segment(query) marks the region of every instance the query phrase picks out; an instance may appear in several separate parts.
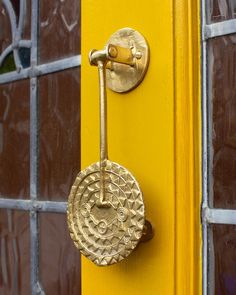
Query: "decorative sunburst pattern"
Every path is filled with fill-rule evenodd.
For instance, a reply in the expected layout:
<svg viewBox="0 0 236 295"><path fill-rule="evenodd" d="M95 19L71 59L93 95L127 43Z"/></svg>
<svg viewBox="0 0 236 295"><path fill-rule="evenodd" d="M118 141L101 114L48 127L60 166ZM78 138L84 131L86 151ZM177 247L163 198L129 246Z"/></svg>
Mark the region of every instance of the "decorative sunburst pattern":
<svg viewBox="0 0 236 295"><path fill-rule="evenodd" d="M137 245L142 235L145 220L144 213L144 206L142 193L136 180L128 170L116 163L107 160L104 177L105 181L105 200L108 205L103 207L99 206L100 190L100 163L98 162L91 165L87 168L79 173L73 185L69 196L67 213L70 235L76 246L84 255L98 265L108 265L116 263L128 256Z"/></svg>

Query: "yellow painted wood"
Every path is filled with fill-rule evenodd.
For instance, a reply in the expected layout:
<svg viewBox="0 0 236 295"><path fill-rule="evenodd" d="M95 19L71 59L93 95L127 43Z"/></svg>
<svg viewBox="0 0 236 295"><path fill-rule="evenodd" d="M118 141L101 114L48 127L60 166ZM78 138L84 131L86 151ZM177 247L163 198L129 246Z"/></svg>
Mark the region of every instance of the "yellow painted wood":
<svg viewBox="0 0 236 295"><path fill-rule="evenodd" d="M174 34L175 38L174 47L175 89L174 93L175 97L175 170L176 196L176 219L175 223L176 227L176 269L175 273L176 279L176 294L180 295L187 294L201 294L201 229L200 225L201 177L201 139L200 135L201 125L200 116L201 112L200 99L200 18L199 8L200 1L185 0L178 0L174 2Z"/></svg>
<svg viewBox="0 0 236 295"><path fill-rule="evenodd" d="M198 7L189 7L188 1L180 0L175 2L158 0L134 1L121 0L116 3L105 0L83 0L82 5L82 85L81 118L82 169L99 159L99 139L98 76L96 67L91 67L88 62L88 52L93 48L102 49L111 34L122 27L131 27L141 32L149 42L151 55L149 68L146 77L138 88L127 94L115 94L108 90L108 142L110 159L121 164L131 171L139 182L144 194L147 217L155 227L155 237L148 243L140 245L136 251L119 264L102 268L94 265L86 259L82 258L82 295L89 295L128 295L179 294L184 295L199 294L199 255L200 251L199 240L200 225L199 216L199 161L199 138L198 129L199 119L193 111L194 106L199 111L198 74L193 74L193 69L199 73L199 52L192 52L192 48L198 48L197 32L188 32L192 27L189 12L198 15ZM188 13L184 15L184 8ZM181 52L183 48L186 56ZM178 16L183 17L181 21ZM182 145L187 145L184 149Z"/></svg>

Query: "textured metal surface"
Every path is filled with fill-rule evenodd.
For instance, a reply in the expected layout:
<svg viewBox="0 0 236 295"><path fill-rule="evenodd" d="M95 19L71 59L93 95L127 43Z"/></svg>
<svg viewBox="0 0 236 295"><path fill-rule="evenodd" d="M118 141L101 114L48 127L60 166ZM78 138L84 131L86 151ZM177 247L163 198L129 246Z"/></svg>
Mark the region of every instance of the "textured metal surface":
<svg viewBox="0 0 236 295"><path fill-rule="evenodd" d="M137 182L130 172L125 168L118 164L108 160L107 133L107 119L106 68L107 62L111 62L115 64L125 64L125 67L129 67L132 62L136 63L136 58L133 54L130 45L136 46L131 42L133 34L140 34L130 29L123 29L118 31L122 38L117 37L118 43L121 38L123 45L123 39L128 40L125 47L115 46L118 44L109 44L102 50L92 50L89 54L90 64L98 66L99 80L100 136L100 161L91 165L83 171L79 173L73 185L69 196L67 216L70 235L76 246L83 254L97 265L102 266L114 264L122 260L128 256L138 244L142 236L145 222L144 209L144 204L141 191ZM136 75L134 80L132 74L128 75L126 71L120 72L121 77L124 73L126 78L122 89L112 89L118 92L127 91L127 84L130 89L136 87L140 82ZM132 88L129 83L130 79L132 82ZM147 58L143 55L144 60Z"/></svg>
<svg viewBox="0 0 236 295"><path fill-rule="evenodd" d="M142 193L137 182L132 175L127 169L115 163L108 160L105 169L105 194L104 199L106 206L100 206L100 162L95 163L79 173L72 187L68 203L68 224L71 236L77 248L88 258L98 265L107 265L116 263L127 257L137 245L142 235L144 224L144 207Z"/></svg>
<svg viewBox="0 0 236 295"><path fill-rule="evenodd" d="M119 30L112 35L107 42L107 44L113 44L122 47L131 49L134 61L134 65L130 66L116 62L112 62L112 69L106 69L107 80L107 84L108 88L116 92L126 92L131 90L139 85L143 79L146 73L148 67L149 61L149 48L147 42L143 36L137 31L130 28L124 28Z"/></svg>

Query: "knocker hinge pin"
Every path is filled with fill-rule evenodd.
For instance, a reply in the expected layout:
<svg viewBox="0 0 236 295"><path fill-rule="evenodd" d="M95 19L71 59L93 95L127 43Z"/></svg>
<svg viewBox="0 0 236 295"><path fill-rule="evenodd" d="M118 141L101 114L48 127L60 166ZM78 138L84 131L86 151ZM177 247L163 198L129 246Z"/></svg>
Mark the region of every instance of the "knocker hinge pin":
<svg viewBox="0 0 236 295"><path fill-rule="evenodd" d="M109 44L102 50L91 50L89 54L89 60L91 65L98 66L98 62L101 61L107 64L107 63L112 62L129 65L130 66L134 66L136 57L137 58L141 58L140 55L141 53L136 54L138 53L133 54L132 48L127 48L111 44ZM111 67L109 64L107 68Z"/></svg>

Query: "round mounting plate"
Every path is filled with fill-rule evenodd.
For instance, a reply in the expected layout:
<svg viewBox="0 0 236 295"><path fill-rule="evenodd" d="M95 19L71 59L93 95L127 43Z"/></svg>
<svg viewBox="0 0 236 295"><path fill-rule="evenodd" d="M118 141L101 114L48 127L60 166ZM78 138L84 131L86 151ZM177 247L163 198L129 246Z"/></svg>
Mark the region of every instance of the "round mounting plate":
<svg viewBox="0 0 236 295"><path fill-rule="evenodd" d="M149 47L144 37L137 31L133 29L129 28L123 28L114 33L110 38L107 43L131 49L134 55L134 64L133 66L112 62L112 68L106 70L107 83L107 87L113 91L118 93L127 92L135 88L140 84L144 77L146 73L148 67L149 61Z"/></svg>

